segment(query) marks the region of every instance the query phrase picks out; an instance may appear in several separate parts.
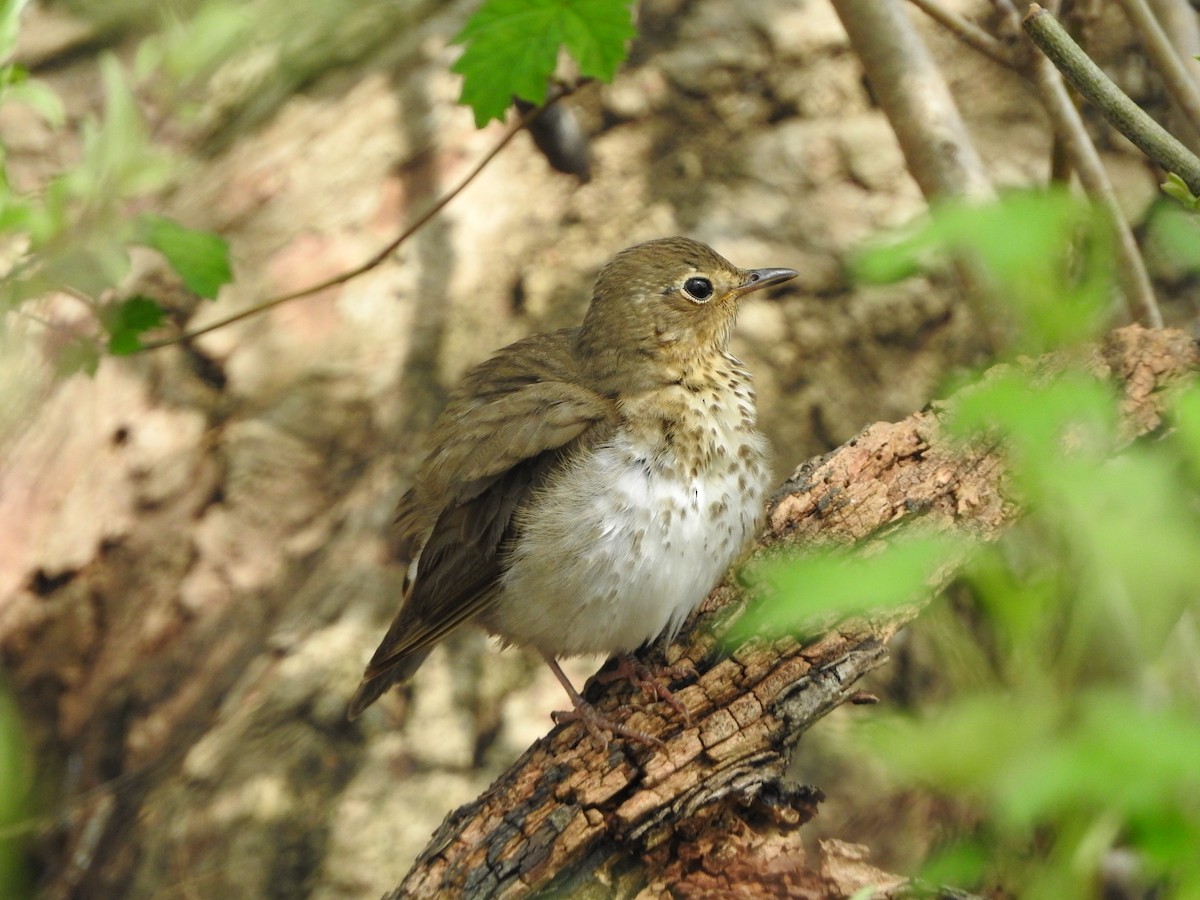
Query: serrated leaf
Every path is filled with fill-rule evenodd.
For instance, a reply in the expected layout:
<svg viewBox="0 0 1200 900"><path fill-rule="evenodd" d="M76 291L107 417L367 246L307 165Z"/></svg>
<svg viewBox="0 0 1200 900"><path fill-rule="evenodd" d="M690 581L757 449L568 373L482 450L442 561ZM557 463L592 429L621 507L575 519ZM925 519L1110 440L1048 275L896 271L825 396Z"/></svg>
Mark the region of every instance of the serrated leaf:
<svg viewBox="0 0 1200 900"><path fill-rule="evenodd" d="M147 214L139 218L136 242L160 251L183 280L188 289L205 298L214 299L221 287L232 280L228 243L223 238L210 232L189 229L170 219L160 216Z"/></svg>
<svg viewBox="0 0 1200 900"><path fill-rule="evenodd" d="M629 0L487 0L453 40L467 48L451 70L464 76L460 102L473 108L479 128L491 120L502 118L514 95L537 105L545 100L549 81L555 70L560 45L576 60L582 75L609 82L627 53L627 42L635 35Z"/></svg>
<svg viewBox="0 0 1200 900"><path fill-rule="evenodd" d="M160 324L165 316L165 312L157 302L147 297L135 296L125 300L105 315L105 326L109 333L108 350L114 355L127 355L135 352L141 348L141 335L146 331Z"/></svg>

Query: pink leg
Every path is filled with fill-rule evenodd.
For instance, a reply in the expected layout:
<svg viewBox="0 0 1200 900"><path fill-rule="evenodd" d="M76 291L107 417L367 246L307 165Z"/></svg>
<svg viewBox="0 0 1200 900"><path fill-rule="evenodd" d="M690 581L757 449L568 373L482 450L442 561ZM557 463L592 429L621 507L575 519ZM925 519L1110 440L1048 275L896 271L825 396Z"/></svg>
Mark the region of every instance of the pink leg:
<svg viewBox="0 0 1200 900"><path fill-rule="evenodd" d="M697 676L694 669L682 667L664 667L656 673L643 663L630 654L622 654L615 670L598 675L599 682L607 684L617 680L625 680L641 690L648 700L659 699L669 704L684 720L687 725L691 724L690 715L685 707L659 679L663 675L673 679L679 679Z"/></svg>
<svg viewBox="0 0 1200 900"><path fill-rule="evenodd" d="M665 744L660 740L642 732L627 728L600 715L578 692L562 670L552 655L542 653L543 658L564 688L569 696L574 707L573 711L562 711L553 713L552 717L556 723L579 720L583 723L592 739L602 748L607 748L609 741L604 735L605 731L628 739L659 748L665 748Z"/></svg>

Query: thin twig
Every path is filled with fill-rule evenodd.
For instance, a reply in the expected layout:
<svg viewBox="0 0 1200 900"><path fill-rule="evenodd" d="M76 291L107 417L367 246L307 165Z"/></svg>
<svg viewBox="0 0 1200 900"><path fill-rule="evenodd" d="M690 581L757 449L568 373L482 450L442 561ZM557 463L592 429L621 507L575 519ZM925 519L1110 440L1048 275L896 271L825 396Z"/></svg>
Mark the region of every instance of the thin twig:
<svg viewBox="0 0 1200 900"><path fill-rule="evenodd" d="M467 174L459 183L441 197L413 223L378 252L356 267L299 290L273 297L223 319L173 337L144 343L137 352L142 352L188 341L202 335L258 314L287 302L317 293L352 280L377 267L389 258L400 246L425 225L464 190L509 143L518 133L527 127L547 108L569 93L572 89L564 89L556 95L552 95L545 104L522 115L505 133L496 144Z"/></svg>
<svg viewBox="0 0 1200 900"><path fill-rule="evenodd" d="M1193 195L1200 196L1200 160L1149 116L1118 88L1070 37L1052 15L1034 3L1022 23L1028 35L1081 94L1100 110L1107 120L1150 158L1164 169L1177 175L1187 184Z"/></svg>
<svg viewBox="0 0 1200 900"><path fill-rule="evenodd" d="M965 43L1001 65L1011 68L1016 64L1015 54L1010 46L970 21L944 6L937 0L909 0L909 2Z"/></svg>
<svg viewBox="0 0 1200 900"><path fill-rule="evenodd" d="M1145 265L1098 153L1087 132L1080 113L1071 100L1061 76L1047 56L1037 55L1033 61L1035 80L1057 137L1061 141L1086 192L1098 206L1109 222L1114 234L1118 276L1130 315L1138 322L1148 327L1161 328L1163 322Z"/></svg>
<svg viewBox="0 0 1200 900"><path fill-rule="evenodd" d="M1195 80L1200 79L1200 67L1195 58L1200 55L1200 22L1190 0L1149 0L1150 8L1172 45L1177 55L1183 60L1185 68Z"/></svg>
<svg viewBox="0 0 1200 900"><path fill-rule="evenodd" d="M1172 99L1187 119L1192 129L1200 133L1200 91L1155 15L1144 0L1117 0L1138 33L1145 48Z"/></svg>

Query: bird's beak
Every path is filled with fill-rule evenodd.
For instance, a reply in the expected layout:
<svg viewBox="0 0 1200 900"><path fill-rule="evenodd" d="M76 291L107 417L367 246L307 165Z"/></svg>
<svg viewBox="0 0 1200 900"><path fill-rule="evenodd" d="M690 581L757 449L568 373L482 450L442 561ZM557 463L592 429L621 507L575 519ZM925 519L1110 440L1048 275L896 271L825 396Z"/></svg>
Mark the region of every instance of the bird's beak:
<svg viewBox="0 0 1200 900"><path fill-rule="evenodd" d="M785 282L796 277L799 273L795 270L784 268L763 268L745 271L746 276L737 292L742 295L756 291Z"/></svg>

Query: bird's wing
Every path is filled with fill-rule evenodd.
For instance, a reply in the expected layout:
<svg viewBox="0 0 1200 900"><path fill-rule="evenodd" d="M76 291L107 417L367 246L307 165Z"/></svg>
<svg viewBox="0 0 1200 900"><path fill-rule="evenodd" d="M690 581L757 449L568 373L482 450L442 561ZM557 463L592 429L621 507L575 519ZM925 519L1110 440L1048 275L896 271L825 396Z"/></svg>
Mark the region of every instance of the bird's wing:
<svg viewBox="0 0 1200 900"><path fill-rule="evenodd" d="M514 513L549 469L579 446L604 439L616 412L613 401L578 383L570 352L570 332L557 332L524 340L468 373L433 429L433 448L401 505L397 526L417 538L429 531L419 551L416 573L400 609L368 667L351 705L351 714L355 716L392 685L410 677L435 642L478 613L497 595L505 542L512 538Z"/></svg>

